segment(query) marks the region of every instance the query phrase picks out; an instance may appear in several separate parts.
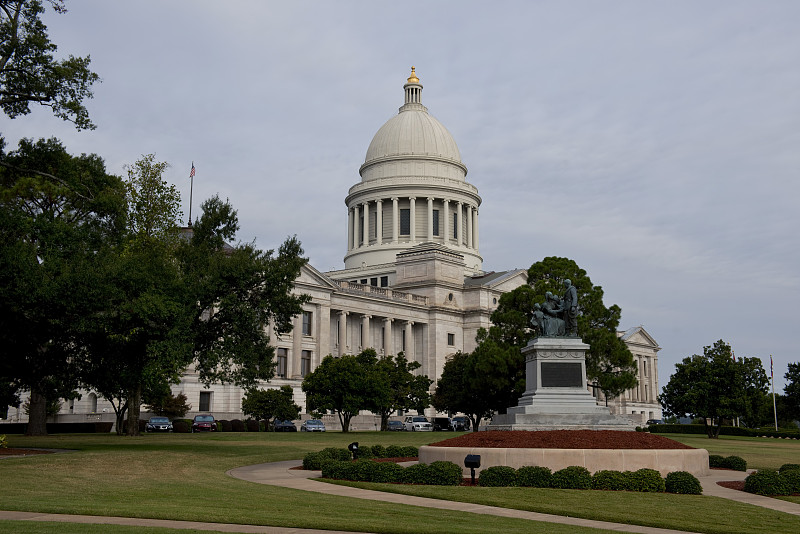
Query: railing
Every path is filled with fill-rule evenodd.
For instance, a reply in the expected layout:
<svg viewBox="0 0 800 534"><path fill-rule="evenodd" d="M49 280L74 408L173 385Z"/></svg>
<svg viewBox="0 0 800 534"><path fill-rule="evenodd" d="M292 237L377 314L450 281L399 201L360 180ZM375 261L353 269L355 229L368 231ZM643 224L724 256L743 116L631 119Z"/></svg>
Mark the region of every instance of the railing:
<svg viewBox="0 0 800 534"><path fill-rule="evenodd" d="M380 298L384 298L392 300L409 302L417 304L427 305L427 297L394 290L384 287L380 287L341 280L333 280L344 292L362 294L369 294Z"/></svg>

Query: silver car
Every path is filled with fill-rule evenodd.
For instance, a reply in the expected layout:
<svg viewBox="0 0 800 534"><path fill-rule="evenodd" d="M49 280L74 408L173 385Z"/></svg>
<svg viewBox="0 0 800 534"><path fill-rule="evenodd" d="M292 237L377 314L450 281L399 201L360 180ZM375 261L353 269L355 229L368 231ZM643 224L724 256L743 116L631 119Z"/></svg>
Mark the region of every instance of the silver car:
<svg viewBox="0 0 800 534"><path fill-rule="evenodd" d="M404 426L407 431L433 431L433 425L428 421L426 417L417 415L418 416L406 416L404 420Z"/></svg>
<svg viewBox="0 0 800 534"><path fill-rule="evenodd" d="M320 420L316 419L310 419L303 422L301 426L300 430L304 432L325 432L326 430L324 423Z"/></svg>

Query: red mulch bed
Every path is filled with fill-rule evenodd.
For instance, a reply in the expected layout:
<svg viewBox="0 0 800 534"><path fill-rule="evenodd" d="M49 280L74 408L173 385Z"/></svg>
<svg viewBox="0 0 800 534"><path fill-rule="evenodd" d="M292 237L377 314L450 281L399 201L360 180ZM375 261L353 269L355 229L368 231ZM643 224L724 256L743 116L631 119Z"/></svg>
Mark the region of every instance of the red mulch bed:
<svg viewBox="0 0 800 534"><path fill-rule="evenodd" d="M46 454L50 454L54 451L40 450L29 449L15 448L0 448L0 456L20 456L31 455Z"/></svg>
<svg viewBox="0 0 800 534"><path fill-rule="evenodd" d="M430 446L449 447L517 448L593 449L692 449L694 448L662 436L641 432L601 430L557 430L553 431L488 431L474 432L436 443Z"/></svg>
<svg viewBox="0 0 800 534"><path fill-rule="evenodd" d="M744 481L717 481L717 485L730 489L744 491L744 487L745 483Z"/></svg>

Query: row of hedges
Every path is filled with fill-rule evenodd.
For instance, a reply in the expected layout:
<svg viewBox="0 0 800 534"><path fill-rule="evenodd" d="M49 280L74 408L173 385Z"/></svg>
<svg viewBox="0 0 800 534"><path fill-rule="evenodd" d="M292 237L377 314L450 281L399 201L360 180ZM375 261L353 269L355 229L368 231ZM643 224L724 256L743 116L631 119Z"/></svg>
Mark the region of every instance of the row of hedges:
<svg viewBox="0 0 800 534"><path fill-rule="evenodd" d="M572 466L553 472L547 467L535 466L526 466L516 469L506 466L492 466L480 472L479 486L492 487L521 486L526 487L571 489L592 489L617 491L664 492L687 494L701 494L702 490L698 479L691 474L683 471L671 473L664 479L657 470L643 468L636 471L624 471L602 470L592 474L583 466Z"/></svg>
<svg viewBox="0 0 800 534"><path fill-rule="evenodd" d="M744 490L751 493L762 495L790 495L800 493L800 465L796 464L784 464L779 470L767 469L763 469L750 474L745 480Z"/></svg>
<svg viewBox="0 0 800 534"><path fill-rule="evenodd" d="M720 431L720 435L740 436L751 437L767 437L791 439L800 439L800 431L796 430L786 430L750 429L741 427L723 426ZM706 429L705 425L691 424L661 424L657 425L650 425L647 427L650 433L658 433L662 434L667 433L696 434L706 434Z"/></svg>
<svg viewBox="0 0 800 534"><path fill-rule="evenodd" d="M446 485L453 486L460 485L462 478L462 468L453 462L437 461L430 464L417 464L407 467L391 462L379 462L369 459L360 459L355 461L345 461L331 460L322 465L322 478L370 482L420 484L425 485Z"/></svg>
<svg viewBox="0 0 800 534"><path fill-rule="evenodd" d="M413 446L401 446L391 445L387 447L380 445L371 446L363 445L358 448L358 459L386 458L413 458L418 457L418 448ZM303 468L309 470L318 470L322 469L324 464L331 461L348 461L352 458L349 450L345 448L337 448L331 447L318 452L307 453L303 460Z"/></svg>
<svg viewBox="0 0 800 534"><path fill-rule="evenodd" d="M732 456L724 457L720 455L709 455L709 468L722 468L740 471L747 471L747 462L739 456Z"/></svg>

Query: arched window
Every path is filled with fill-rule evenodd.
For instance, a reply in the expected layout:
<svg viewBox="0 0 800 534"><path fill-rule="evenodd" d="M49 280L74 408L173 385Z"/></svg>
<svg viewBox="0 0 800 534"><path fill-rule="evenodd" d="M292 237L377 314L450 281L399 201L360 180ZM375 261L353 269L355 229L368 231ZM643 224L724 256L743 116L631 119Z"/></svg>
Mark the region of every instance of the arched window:
<svg viewBox="0 0 800 534"><path fill-rule="evenodd" d="M96 413L97 411L97 395L93 393L88 394L89 404L89 412L92 413Z"/></svg>

